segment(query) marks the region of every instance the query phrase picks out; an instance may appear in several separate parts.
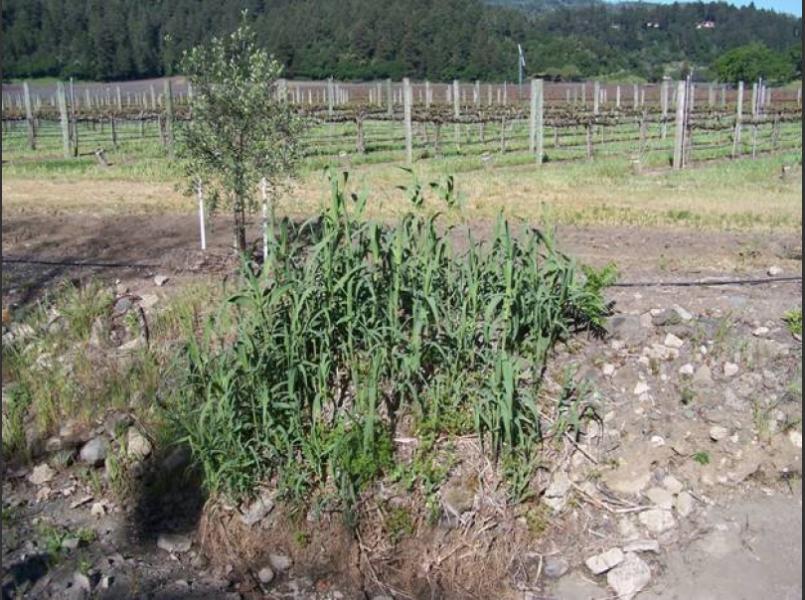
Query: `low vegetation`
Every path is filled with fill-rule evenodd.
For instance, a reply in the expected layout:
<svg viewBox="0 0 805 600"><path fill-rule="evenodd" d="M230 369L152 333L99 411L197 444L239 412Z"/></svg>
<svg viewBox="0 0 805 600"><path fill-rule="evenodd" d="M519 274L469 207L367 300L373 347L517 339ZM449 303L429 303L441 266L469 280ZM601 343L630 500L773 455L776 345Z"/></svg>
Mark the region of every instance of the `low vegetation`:
<svg viewBox="0 0 805 600"><path fill-rule="evenodd" d="M529 475L528 467L546 436L579 426L584 398L569 381L565 394L548 402L539 392L551 347L580 329L600 332L609 308L600 291L615 277L612 269L584 274L574 261L556 251L550 238L533 229L516 236L502 217L485 249L470 238L466 251L459 252L437 228L437 215L407 213L396 227L385 228L363 217L367 197L346 192L347 174L331 177L331 202L321 214L299 226L283 221L263 267L245 264L243 287L186 347L187 375L180 389L175 422L203 470L209 492L234 498L250 494L260 482L273 481L285 498L299 505L317 494L320 501L350 510L364 489L384 474L406 475L409 484L441 477L436 467L428 464L427 452L414 461L417 473L403 474L396 467L395 437L405 426L422 435L475 433L488 453L511 475L512 497ZM560 414L552 431L544 414Z"/></svg>

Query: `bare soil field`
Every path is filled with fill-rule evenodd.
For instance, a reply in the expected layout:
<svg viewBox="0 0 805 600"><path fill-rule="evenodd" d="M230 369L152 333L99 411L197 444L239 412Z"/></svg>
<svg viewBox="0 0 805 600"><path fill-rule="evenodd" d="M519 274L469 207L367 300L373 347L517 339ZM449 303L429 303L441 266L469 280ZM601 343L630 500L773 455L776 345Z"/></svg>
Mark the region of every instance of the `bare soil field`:
<svg viewBox="0 0 805 600"><path fill-rule="evenodd" d="M163 448L143 425L143 398L134 396L80 420L64 422L48 439L27 439L32 461L3 465L3 598L373 598L503 598L539 600L800 598L801 594L801 339L783 319L788 310L801 309L801 213L790 202L795 194L786 180L761 208L761 187L725 208L722 189L710 206L696 206L702 191L691 185L689 198L673 188L652 207L648 199L665 185L648 183L625 203L630 211L667 215L618 225L617 215L551 220L560 250L594 267L617 264L620 284L604 291L615 306L604 338L576 337L554 349L546 386L558 395L563 371L571 367L591 388L595 415L578 435L549 448L536 478L535 499L514 508L506 506L487 460L472 435L456 439L473 469L449 475L439 492L441 518L433 525L389 521L389 507L408 510L424 499L381 490L376 519L349 533L335 515L308 515L298 523L262 495L250 506L207 505L184 449ZM15 323L62 281L96 279L113 295L103 314L113 329L107 340L93 330L85 350L99 377L131 358L114 334L115 323L140 310L149 323L160 323L176 302L218 303L204 291L233 279L238 265L231 252L231 222L221 215L209 221L207 252L198 250L198 219L171 184L111 181L3 180L3 305ZM467 229L479 240L490 239L494 224L477 188L512 191L511 213L528 204L529 189L504 175L480 176L470 186L471 215L450 232L457 241ZM84 450L99 439L110 454L138 449L134 489L120 495L109 461L88 469ZM555 204L579 202L579 214L590 215L590 205L570 183L546 182ZM312 211L320 185L307 183L298 199L281 210L295 220ZM693 227L690 216L668 218L668 210L715 215ZM761 227L730 219L730 213L768 216ZM392 204L372 216L390 223L399 212ZM413 436L393 440L403 450L422 443ZM719 280L771 280L715 286ZM250 239L259 239L259 222L250 223ZM531 212L524 219L536 228L544 224ZM45 373L57 357L40 356ZM144 389L153 373L142 373ZM688 280L702 285L672 286ZM386 188L393 177L380 175Z"/></svg>

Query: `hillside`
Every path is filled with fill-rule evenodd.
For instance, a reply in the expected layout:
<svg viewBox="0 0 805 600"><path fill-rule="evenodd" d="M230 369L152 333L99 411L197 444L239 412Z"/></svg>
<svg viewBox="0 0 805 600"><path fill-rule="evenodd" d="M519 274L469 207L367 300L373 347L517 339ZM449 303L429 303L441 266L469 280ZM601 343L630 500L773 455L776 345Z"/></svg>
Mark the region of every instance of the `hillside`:
<svg viewBox="0 0 805 600"><path fill-rule="evenodd" d="M399 0L386 6L371 0L5 0L2 10L4 77L70 76L92 79L140 78L175 73L182 52L214 34L232 30L242 9L248 8L263 42L286 66L290 77L357 79L411 76L415 78L509 80L517 78L516 45L521 42L526 52L528 73L548 73L568 79L614 74L651 79L660 78L669 66L686 63L704 68L729 49L757 41L780 53L800 44L801 19L751 7L737 8L723 3L613 6L587 0L492 0L492 7L475 0Z"/></svg>

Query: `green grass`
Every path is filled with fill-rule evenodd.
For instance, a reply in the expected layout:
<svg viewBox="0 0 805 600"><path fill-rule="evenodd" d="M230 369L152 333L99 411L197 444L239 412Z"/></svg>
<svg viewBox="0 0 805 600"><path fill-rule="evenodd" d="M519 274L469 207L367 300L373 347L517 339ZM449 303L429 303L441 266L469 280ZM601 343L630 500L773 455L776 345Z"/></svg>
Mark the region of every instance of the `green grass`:
<svg viewBox="0 0 805 600"><path fill-rule="evenodd" d="M785 313L783 319L790 333L798 335L802 335L802 311L800 307L799 309L793 309Z"/></svg>
<svg viewBox="0 0 805 600"><path fill-rule="evenodd" d="M608 308L600 289L612 280L613 273L582 272L573 260L555 251L553 239L528 228L516 236L507 220L500 218L491 240L483 248L470 239L467 252L457 253L435 225L435 216L411 211L395 226L383 227L362 217L368 197L346 192L346 175L331 178L331 201L321 214L298 227L284 220L270 244L269 262L260 269L245 267L243 286L197 336L190 337L185 351L186 373L171 413L203 472L206 485L211 494L235 499L249 494L262 481L276 480L282 496L298 507L320 493L350 516L357 500L378 478L393 475L424 484L427 497L444 475L428 454L419 456L421 466L406 474L399 470L392 440L399 417L410 415L420 431L442 432L440 414L455 413L445 424L448 431L472 431L493 460L526 467L507 469L519 482L528 481L538 445L550 431L540 410L558 411L557 428L574 431L590 413L575 406L584 402L585 392L570 385L557 406L540 396L542 371L554 343L586 328L600 333Z"/></svg>

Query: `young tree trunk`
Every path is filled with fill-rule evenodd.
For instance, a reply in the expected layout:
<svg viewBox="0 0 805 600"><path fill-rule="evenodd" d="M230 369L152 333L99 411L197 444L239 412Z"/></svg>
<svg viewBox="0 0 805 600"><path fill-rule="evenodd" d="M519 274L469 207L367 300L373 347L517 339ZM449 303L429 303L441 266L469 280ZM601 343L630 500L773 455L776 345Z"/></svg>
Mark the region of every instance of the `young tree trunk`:
<svg viewBox="0 0 805 600"><path fill-rule="evenodd" d="M245 210L245 206L243 196L238 194L235 201L233 210L234 222L234 250L237 255L241 255L246 252Z"/></svg>

